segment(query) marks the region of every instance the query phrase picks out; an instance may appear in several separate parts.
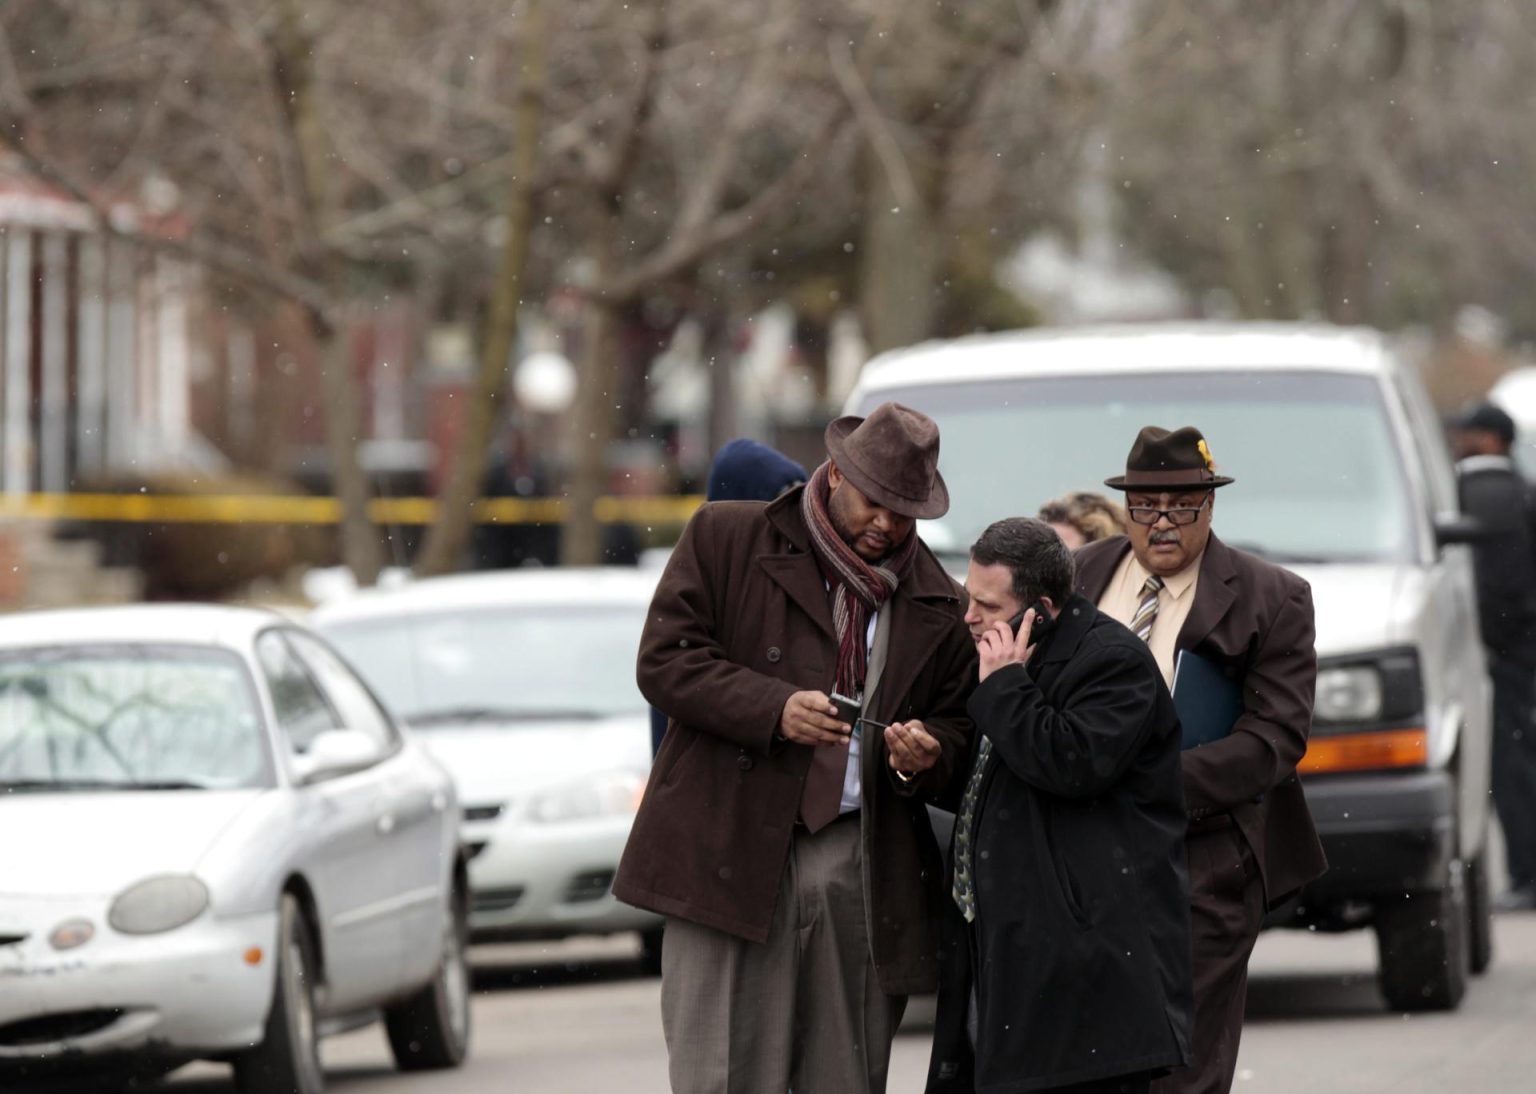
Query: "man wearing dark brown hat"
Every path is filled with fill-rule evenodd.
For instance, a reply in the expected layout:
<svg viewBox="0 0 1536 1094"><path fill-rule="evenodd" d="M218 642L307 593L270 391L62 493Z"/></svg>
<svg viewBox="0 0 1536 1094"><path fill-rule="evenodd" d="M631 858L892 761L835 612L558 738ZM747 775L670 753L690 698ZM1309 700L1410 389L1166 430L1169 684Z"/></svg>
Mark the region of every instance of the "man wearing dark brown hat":
<svg viewBox="0 0 1536 1094"><path fill-rule="evenodd" d="M1264 914L1327 868L1295 770L1306 750L1316 679L1313 607L1308 583L1284 569L1223 544L1211 531L1216 490L1234 481L1217 473L1211 450L1198 430L1147 428L1136 437L1123 475L1105 482L1126 495L1130 534L1090 544L1076 555L1078 590L1147 641L1176 697L1175 666L1184 651L1192 652L1191 677L1203 666L1233 684L1231 696L1242 708L1229 730L1193 747L1188 724L1181 766L1189 825L1186 841L1191 897L1195 1007L1193 1038L1194 1064L1154 1083L1154 1094L1217 1094L1231 1089L1241 1032L1249 959Z"/></svg>
<svg viewBox="0 0 1536 1094"><path fill-rule="evenodd" d="M803 486L772 502L707 503L689 522L660 582L643 633L637 676L646 699L672 716L613 888L619 899L664 914L662 1009L672 1089L680 1094L783 1094L787 1090L852 1094L884 1091L891 1043L909 994L937 988L934 919L944 872L922 799L943 787L968 750L971 728L964 706L977 672L960 590L915 534L915 519L941 516L948 508L936 425L923 414L888 402L866 418L838 418L825 432L829 457Z"/></svg>

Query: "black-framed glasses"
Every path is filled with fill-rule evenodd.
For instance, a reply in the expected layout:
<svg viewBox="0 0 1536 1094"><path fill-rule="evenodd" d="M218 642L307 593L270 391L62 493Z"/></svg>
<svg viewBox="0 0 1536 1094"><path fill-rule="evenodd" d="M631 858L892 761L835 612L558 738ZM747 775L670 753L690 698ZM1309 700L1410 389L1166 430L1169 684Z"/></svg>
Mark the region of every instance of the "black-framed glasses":
<svg viewBox="0 0 1536 1094"><path fill-rule="evenodd" d="M1145 506L1129 506L1127 512L1130 520L1138 525L1151 526L1157 524L1162 517L1166 517L1174 526L1187 526L1196 522L1200 513L1211 501L1212 495L1208 492L1199 505L1194 507L1178 507L1163 509Z"/></svg>

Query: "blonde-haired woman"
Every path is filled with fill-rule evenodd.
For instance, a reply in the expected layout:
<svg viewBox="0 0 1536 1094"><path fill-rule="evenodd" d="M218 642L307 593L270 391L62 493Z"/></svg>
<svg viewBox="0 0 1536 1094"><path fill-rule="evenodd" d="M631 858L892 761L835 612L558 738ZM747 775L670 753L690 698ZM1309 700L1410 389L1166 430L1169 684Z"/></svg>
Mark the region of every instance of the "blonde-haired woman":
<svg viewBox="0 0 1536 1094"><path fill-rule="evenodd" d="M1127 520L1124 509L1106 497L1092 492L1073 492L1048 502L1040 508L1038 518L1052 526L1071 550L1076 550L1085 544L1125 533Z"/></svg>

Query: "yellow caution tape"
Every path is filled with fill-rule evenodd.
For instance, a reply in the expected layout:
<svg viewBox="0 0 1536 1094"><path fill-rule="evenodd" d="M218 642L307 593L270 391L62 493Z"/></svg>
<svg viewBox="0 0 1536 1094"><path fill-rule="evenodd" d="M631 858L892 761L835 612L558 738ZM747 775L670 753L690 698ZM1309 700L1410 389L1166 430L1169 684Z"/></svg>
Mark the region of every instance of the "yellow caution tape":
<svg viewBox="0 0 1536 1094"><path fill-rule="evenodd" d="M0 519L55 519L111 522L336 524L341 519L341 503L334 497L267 495L44 494L0 495ZM704 499L694 496L610 496L597 499L593 510L600 523L684 524ZM481 498L472 505L472 519L479 523L512 524L557 524L565 521L568 507L562 498ZM369 503L369 519L385 525L426 525L436 520L439 503L431 497L376 498Z"/></svg>

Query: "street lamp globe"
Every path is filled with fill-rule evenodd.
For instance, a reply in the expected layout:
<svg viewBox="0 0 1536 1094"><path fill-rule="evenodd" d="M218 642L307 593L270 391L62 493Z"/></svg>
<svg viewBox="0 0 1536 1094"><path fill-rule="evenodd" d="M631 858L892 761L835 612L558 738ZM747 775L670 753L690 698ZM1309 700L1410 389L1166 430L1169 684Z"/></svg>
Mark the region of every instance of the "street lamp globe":
<svg viewBox="0 0 1536 1094"><path fill-rule="evenodd" d="M574 399L577 388L576 370L570 361L561 354L551 351L538 351L528 355L519 363L513 378L514 393L520 405L534 413L557 414L569 408Z"/></svg>

